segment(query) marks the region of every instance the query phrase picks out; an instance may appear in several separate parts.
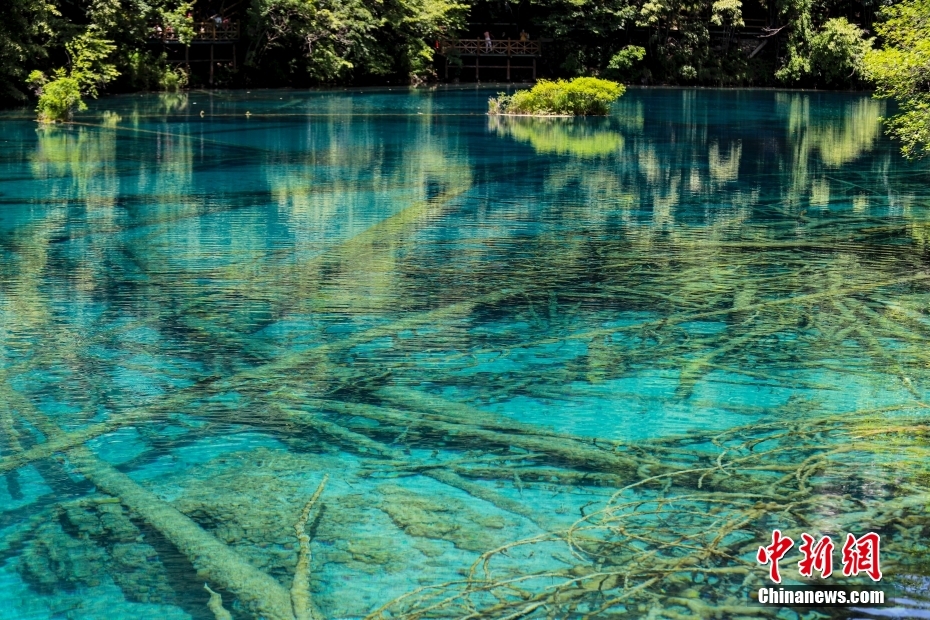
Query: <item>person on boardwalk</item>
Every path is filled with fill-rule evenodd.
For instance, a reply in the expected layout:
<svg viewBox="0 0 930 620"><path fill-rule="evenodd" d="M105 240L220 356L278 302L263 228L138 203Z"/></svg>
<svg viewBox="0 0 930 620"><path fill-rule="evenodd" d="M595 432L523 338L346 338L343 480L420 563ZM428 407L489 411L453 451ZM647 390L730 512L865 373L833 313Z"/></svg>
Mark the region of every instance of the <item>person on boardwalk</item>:
<svg viewBox="0 0 930 620"><path fill-rule="evenodd" d="M529 36L527 32L524 30L522 28L519 36L519 40L522 42L529 41Z"/></svg>
<svg viewBox="0 0 930 620"><path fill-rule="evenodd" d="M492 43L491 36L488 30L484 32L485 48L486 52L490 52L492 49Z"/></svg>

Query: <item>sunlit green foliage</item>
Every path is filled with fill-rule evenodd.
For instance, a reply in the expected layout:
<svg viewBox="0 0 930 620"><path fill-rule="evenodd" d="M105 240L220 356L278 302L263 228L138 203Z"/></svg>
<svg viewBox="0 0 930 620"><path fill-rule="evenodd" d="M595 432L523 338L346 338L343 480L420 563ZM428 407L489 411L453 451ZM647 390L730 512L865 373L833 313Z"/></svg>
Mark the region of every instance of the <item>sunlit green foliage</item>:
<svg viewBox="0 0 930 620"><path fill-rule="evenodd" d="M750 64L746 56L735 43L734 32L743 25L742 0L705 0L694 2L679 0L647 0L641 5L636 20L636 26L648 28L650 34L647 63L654 78L664 82L679 83L711 83L717 85L744 83L749 80ZM711 27L717 31L712 38Z"/></svg>
<svg viewBox="0 0 930 620"><path fill-rule="evenodd" d="M923 157L930 154L930 71L930 0L905 0L899 4L885 7L881 13L886 20L875 27L883 42L882 48L868 53L865 60L868 73L877 86L877 96L897 99L901 112L888 120L889 131L902 142L902 151L906 157Z"/></svg>
<svg viewBox="0 0 930 620"><path fill-rule="evenodd" d="M634 71L641 63L646 56L646 52L645 48L634 45L627 45L615 54L613 56L607 66L607 73L613 76L617 76L621 79L630 79Z"/></svg>
<svg viewBox="0 0 930 620"><path fill-rule="evenodd" d="M865 56L872 45L872 39L867 39L863 30L843 17L828 19L818 31L814 31L811 25L809 12L802 12L798 17L796 26L789 37L787 63L776 72L776 78L786 82L796 82L806 79L813 78L824 84L836 86L851 86L861 80L864 74L863 64Z"/></svg>
<svg viewBox="0 0 930 620"><path fill-rule="evenodd" d="M193 39L194 31L193 20L188 15L194 7L195 1L186 2L182 0L96 0L88 12L88 18L93 26L113 42L114 48L108 58L121 75L110 84L115 88L122 90L130 89L135 90L165 89L166 76L171 83L171 74L177 77L177 71L170 67L163 52L150 45L149 37L155 24L172 29L181 43L188 43Z"/></svg>
<svg viewBox="0 0 930 620"><path fill-rule="evenodd" d="M111 61L111 56L116 49L112 40L107 39L98 26L92 26L84 32L67 43L65 47L70 59L69 75L78 82L82 93L96 97L100 88L120 75L116 67Z"/></svg>
<svg viewBox="0 0 930 620"><path fill-rule="evenodd" d="M537 36L550 39L551 61L562 75L599 75L646 83L728 85L765 85L788 84L809 87L863 87L861 60L868 42L861 31L871 29L872 0L776 0L769 2L730 0L538 0L521 3L520 19L530 22ZM477 0L474 6L480 6L496 20L509 21L518 13L492 0ZM632 71L626 69L629 50L640 47L646 54ZM761 23L766 23L769 29L760 34Z"/></svg>
<svg viewBox="0 0 930 620"><path fill-rule="evenodd" d="M863 61L872 44L872 39L865 39L863 30L843 17L828 20L820 31L813 37L811 47L811 65L828 84L843 84L859 78L863 72Z"/></svg>
<svg viewBox="0 0 930 620"><path fill-rule="evenodd" d="M880 71L865 71L864 59L872 43L875 0L510 0L244 0L223 9L223 16L242 24L237 68L224 67L224 86L308 86L337 83L419 82L437 78L436 57L441 39L474 37L491 26L493 38L516 37L517 28L530 31L534 40L545 39L543 58L539 60L542 75L561 77L593 76L646 84L763 85L867 89L869 74L879 78ZM0 25L0 101L23 100L27 95L26 76L34 69L51 76L61 66L74 74L89 95L106 86L111 91L183 88L189 78L198 81L197 71L182 74L164 52L151 38L155 24L172 31L181 44L189 44L195 35L194 23L218 9L202 0L9 0ZM893 4L882 14L896 23L887 27L918 32L927 28L909 17L927 3L912 0ZM921 114L917 106L900 119L912 128ZM443 61L452 67L462 67L462 59L453 55ZM760 33L761 21L769 27Z"/></svg>
<svg viewBox="0 0 930 620"><path fill-rule="evenodd" d="M40 95L37 109L39 120L45 122L69 121L75 111L85 110L87 106L81 98L81 89L79 80L64 73L59 74L49 81L45 81L44 76L37 72L31 76L32 82L38 86Z"/></svg>
<svg viewBox="0 0 930 620"><path fill-rule="evenodd" d="M167 67L162 70L158 83L161 89L167 92L176 92L186 86L188 82L188 75L182 68L175 69Z"/></svg>
<svg viewBox="0 0 930 620"><path fill-rule="evenodd" d="M251 64L256 64L273 51L282 50L292 59L284 66L290 72L300 69L313 78L326 80L342 77L354 67L351 53L368 35L373 25L373 16L361 0L323 0L319 2L306 2L302 0L252 0L251 16L252 47L249 60ZM295 49L301 51L295 55Z"/></svg>
<svg viewBox="0 0 930 620"><path fill-rule="evenodd" d="M489 99L489 113L494 114L528 115L539 116L562 115L584 116L589 115L607 115L610 110L610 105L626 91L624 86L612 81L588 77L567 80L550 81L541 79L532 89L518 91L512 95L501 94L496 98Z"/></svg>
<svg viewBox="0 0 930 620"><path fill-rule="evenodd" d="M547 46L561 73L573 76L587 74L606 65L618 48L617 42L623 37L625 29L634 24L638 10L637 5L629 0L542 0L528 3L532 13L532 27L536 36L544 36L552 40ZM504 8L494 13L494 5L501 5L491 0L485 2L473 1L474 6L489 5L494 16L502 21L511 21L512 15Z"/></svg>
<svg viewBox="0 0 930 620"><path fill-rule="evenodd" d="M157 55L146 51L135 51L128 55L126 70L129 81L133 88L144 90L162 90L168 92L175 92L185 87L188 82L188 75L183 67L170 67L164 54Z"/></svg>
<svg viewBox="0 0 930 620"><path fill-rule="evenodd" d="M58 68L50 78L37 70L30 73L29 80L39 96L38 108L39 120L46 122L69 121L74 112L86 109L86 105L81 98L83 94L93 97L98 96L98 89L119 76L119 72L109 59L115 48L112 41L104 38L96 27L91 27L67 43L65 47L70 60L70 68Z"/></svg>
<svg viewBox="0 0 930 620"><path fill-rule="evenodd" d="M374 3L363 0L320 0L316 2L301 0L251 0L249 32L252 39L248 60L252 67L277 73L281 79L316 82L333 82L367 74L384 76L395 74L418 78L431 73L434 49L426 43L431 38L456 31L463 23L466 5L450 0L390 0Z"/></svg>
<svg viewBox="0 0 930 620"><path fill-rule="evenodd" d="M195 3L176 0L98 0L78 4L55 0L11 0L4 8L0 28L0 100L22 100L26 96L28 75L35 70L46 76L41 81L49 83L63 71L77 81L83 94L95 96L106 86L122 90L129 89L176 88L186 82L185 78L175 70L170 69L163 54L155 53L149 39L154 24L170 26L182 43L191 42L194 33L193 22L189 15ZM35 88L36 80L28 81Z"/></svg>
<svg viewBox="0 0 930 620"><path fill-rule="evenodd" d="M785 82L797 81L810 74L811 70L809 45L815 31L811 11L814 0L784 0L780 4L779 16L786 24L788 28L786 45L787 51L787 56L781 67L776 71L775 75L778 80Z"/></svg>
<svg viewBox="0 0 930 620"><path fill-rule="evenodd" d="M745 25L742 16L742 4L741 0L716 0L711 7L712 9L711 22L718 26L730 25L735 26L740 26Z"/></svg>

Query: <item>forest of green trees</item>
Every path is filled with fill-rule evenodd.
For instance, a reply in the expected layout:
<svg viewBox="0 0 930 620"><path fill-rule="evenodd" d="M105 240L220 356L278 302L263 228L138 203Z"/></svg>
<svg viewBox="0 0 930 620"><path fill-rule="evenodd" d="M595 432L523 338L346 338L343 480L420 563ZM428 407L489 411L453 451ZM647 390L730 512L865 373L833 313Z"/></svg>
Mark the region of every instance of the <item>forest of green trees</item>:
<svg viewBox="0 0 930 620"><path fill-rule="evenodd" d="M879 95L897 98L902 110L890 126L912 156L926 155L930 134L930 0L582 0L173 0L7 0L0 27L0 101L6 105L21 105L43 92L39 114L53 119L83 106L82 99L104 91L165 90L203 83L204 77L172 59L156 33L171 32L181 45L189 43L198 24L211 20L235 23L239 30L234 62L218 63L214 84L225 87L307 86L344 83L363 84L404 83L437 80L439 63L457 60L436 58L440 39L481 36L487 30L496 38L515 37L520 30L544 42L542 73L553 77L598 76L636 84L728 85L876 89Z"/></svg>

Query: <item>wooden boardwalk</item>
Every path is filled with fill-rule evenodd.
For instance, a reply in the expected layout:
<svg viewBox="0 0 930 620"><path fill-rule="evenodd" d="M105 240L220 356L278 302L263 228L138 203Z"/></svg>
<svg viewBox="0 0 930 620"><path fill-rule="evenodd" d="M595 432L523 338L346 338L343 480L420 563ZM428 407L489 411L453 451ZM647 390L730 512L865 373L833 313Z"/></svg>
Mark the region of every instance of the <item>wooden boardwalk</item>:
<svg viewBox="0 0 930 620"><path fill-rule="evenodd" d="M234 43L240 39L240 25L238 21L234 21L218 24L212 20L193 23L194 31L192 43L214 43L219 42ZM177 32L169 29L164 29L160 26L156 26L157 30L152 31L150 38L161 41L167 44L181 44Z"/></svg>
<svg viewBox="0 0 930 620"><path fill-rule="evenodd" d="M217 23L213 20L193 23L194 34L189 44L181 42L177 32L159 25L153 28L150 37L151 41L170 46L184 46L184 58L168 61L180 65L186 65L189 70L191 63L209 63L209 82L212 86L214 79L214 69L217 63L228 62L235 68L236 64L236 44L240 38L240 23L236 21L229 21L225 23ZM191 58L190 49L193 45L209 45L209 58ZM223 51L230 53L218 57L215 52L216 45Z"/></svg>
<svg viewBox="0 0 930 620"><path fill-rule="evenodd" d="M494 40L476 39L457 39L440 41L439 46L439 54L445 58L445 76L448 80L449 58L474 58L474 64L461 64L462 69L469 69L474 68L476 80L480 81L480 69L506 69L506 78L509 82L513 70L529 70L532 74L532 79L536 80L536 59L541 55L542 47L542 41L526 41L507 39ZM529 59L531 64L514 64L513 59ZM488 58L490 62L481 63L481 58Z"/></svg>

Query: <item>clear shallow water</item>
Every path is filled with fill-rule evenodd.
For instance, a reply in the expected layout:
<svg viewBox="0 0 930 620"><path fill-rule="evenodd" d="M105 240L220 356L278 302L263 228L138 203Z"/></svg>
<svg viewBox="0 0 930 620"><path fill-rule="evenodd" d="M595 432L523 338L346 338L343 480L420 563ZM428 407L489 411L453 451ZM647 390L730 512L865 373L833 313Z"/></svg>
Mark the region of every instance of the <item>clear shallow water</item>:
<svg viewBox="0 0 930 620"><path fill-rule="evenodd" d="M12 618L210 618L206 580L236 617L290 617L294 572L306 579L318 617L359 618L400 597L384 614L505 617L518 611L551 617L748 614L741 604L767 573L751 559L772 528L834 535L882 531L888 582L909 595L924 588L928 567L926 411L930 293L927 165L902 162L878 125L886 105L857 94L631 89L607 119L546 120L489 118L483 114L491 90L198 93L97 100L74 126L40 129L23 113L0 116L0 616ZM309 570L300 569L296 522L326 473L329 481L309 514ZM489 573L469 570L481 553L527 538L530 542L489 557Z"/></svg>

